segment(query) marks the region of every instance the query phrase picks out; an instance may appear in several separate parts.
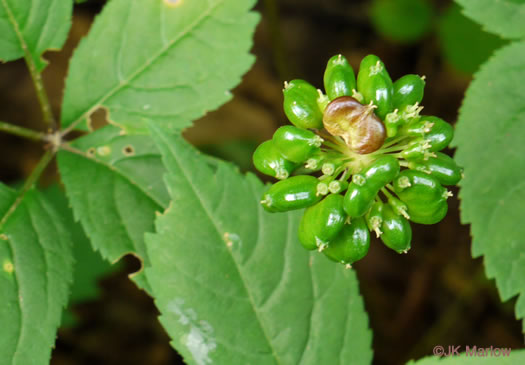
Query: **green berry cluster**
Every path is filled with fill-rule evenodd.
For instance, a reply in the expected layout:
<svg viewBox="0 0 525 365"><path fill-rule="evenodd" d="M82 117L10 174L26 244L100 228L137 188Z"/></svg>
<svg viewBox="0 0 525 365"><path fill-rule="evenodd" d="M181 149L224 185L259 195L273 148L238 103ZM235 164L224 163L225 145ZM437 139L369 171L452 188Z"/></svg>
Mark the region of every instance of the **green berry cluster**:
<svg viewBox="0 0 525 365"><path fill-rule="evenodd" d="M270 140L263 142L254 152L253 161L256 168L261 172L279 179L262 197L261 204L268 212L281 212L305 208L298 232L299 240L306 249L322 251L328 258L348 266L367 255L370 243L370 232L375 232L385 245L399 253L406 253L410 248L412 232L409 221L422 224L435 224L446 215L448 207L447 200L451 193L442 186L458 184L462 171L449 156L439 152L447 146L453 137L453 127L438 117L420 115L425 83L424 78L417 75L405 75L393 83L383 63L377 56L369 55L362 60L357 77L347 60L340 54L329 59L324 76L325 94L304 80L294 80L284 84L284 112L293 125L281 126Z"/></svg>

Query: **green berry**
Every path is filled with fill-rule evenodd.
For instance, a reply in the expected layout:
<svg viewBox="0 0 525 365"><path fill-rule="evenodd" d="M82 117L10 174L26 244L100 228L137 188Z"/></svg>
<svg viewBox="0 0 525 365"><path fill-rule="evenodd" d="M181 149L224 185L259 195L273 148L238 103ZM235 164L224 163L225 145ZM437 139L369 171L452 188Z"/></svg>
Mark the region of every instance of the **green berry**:
<svg viewBox="0 0 525 365"><path fill-rule="evenodd" d="M422 224L433 224L439 222L446 215L448 208L447 199L452 194L442 187L438 180L432 176L420 171L408 170L403 170L394 182L394 190L399 197L407 206L407 211L411 221Z"/></svg>
<svg viewBox="0 0 525 365"><path fill-rule="evenodd" d="M319 182L317 178L307 175L300 175L291 177L285 180L280 181L272 185L268 191L262 197L261 203L266 210L270 212L283 212L293 210L306 208L318 202L321 198L321 196L317 194L317 186Z"/></svg>
<svg viewBox="0 0 525 365"><path fill-rule="evenodd" d="M399 174L400 168L398 160L394 157L389 155L385 155L378 158L361 173L353 175L352 181L349 185L345 196L344 207L347 214L351 217L359 217L364 215L370 208L379 190L394 179Z"/></svg>
<svg viewBox="0 0 525 365"><path fill-rule="evenodd" d="M382 233L381 229L383 220L383 213L382 213L384 205L381 201L375 201L366 215L366 219L367 225L370 231L374 231L379 238Z"/></svg>
<svg viewBox="0 0 525 365"><path fill-rule="evenodd" d="M424 92L425 82L423 78L418 75L409 74L402 77L396 81L393 85L393 109L404 110L407 106L422 102Z"/></svg>
<svg viewBox="0 0 525 365"><path fill-rule="evenodd" d="M356 218L351 220L350 224L345 224L340 232L323 251L328 258L334 261L347 265L349 265L365 257L368 252L370 244L370 234L363 218Z"/></svg>
<svg viewBox="0 0 525 365"><path fill-rule="evenodd" d="M408 213L408 206L402 201L393 196L389 196L388 199L388 203L394 211L395 213L404 217L407 219L411 219Z"/></svg>
<svg viewBox="0 0 525 365"><path fill-rule="evenodd" d="M456 185L461 179L461 169L452 158L447 155L440 152L436 152L436 157L431 157L427 160L419 161L409 161L408 167L411 169L423 172L431 175L443 185Z"/></svg>
<svg viewBox="0 0 525 365"><path fill-rule="evenodd" d="M394 190L401 200L410 206L431 204L447 197L447 190L433 177L423 172L408 169L402 171L394 181Z"/></svg>
<svg viewBox="0 0 525 365"><path fill-rule="evenodd" d="M280 152L287 160L298 163L301 163L305 161L316 153L320 151L319 147L323 141L321 137L310 131L305 129L301 129L290 125L284 126L277 129L272 138L274 144Z"/></svg>
<svg viewBox="0 0 525 365"><path fill-rule="evenodd" d="M416 223L429 225L438 223L446 216L448 209L448 205L445 197L431 204L423 205L411 203L407 204L410 217L410 220Z"/></svg>
<svg viewBox="0 0 525 365"><path fill-rule="evenodd" d="M371 54L364 57L360 64L360 66L357 78L357 88L360 93L370 77L377 74L381 75L392 82L384 64L378 56Z"/></svg>
<svg viewBox="0 0 525 365"><path fill-rule="evenodd" d="M421 137L413 140L405 147L401 153L401 157L407 160L412 161L428 160L430 158L436 156L434 152L430 152L431 147L432 147L430 143Z"/></svg>
<svg viewBox="0 0 525 365"><path fill-rule="evenodd" d="M376 196L378 191L366 185L360 186L353 182L349 184L348 188L344 197L344 209L348 216L352 218L360 217L364 215L370 208Z"/></svg>
<svg viewBox="0 0 525 365"><path fill-rule="evenodd" d="M306 249L311 250L318 248L323 248L342 230L346 217L343 208L343 196L336 194L330 194L318 203L306 209L301 221L299 228L299 240Z"/></svg>
<svg viewBox="0 0 525 365"><path fill-rule="evenodd" d="M296 164L286 159L280 152L275 145L272 140L264 142L258 146L253 155L253 163L257 170L264 174L275 177L279 179L286 179L296 167Z"/></svg>
<svg viewBox="0 0 525 365"><path fill-rule="evenodd" d="M326 158L324 154L317 152L319 153L316 153L306 160L304 167L308 170L312 172L321 170L323 164Z"/></svg>
<svg viewBox="0 0 525 365"><path fill-rule="evenodd" d="M330 193L334 194L338 194L344 192L348 187L349 183L346 181L336 180L334 180L330 182L328 186Z"/></svg>
<svg viewBox="0 0 525 365"><path fill-rule="evenodd" d="M412 236L412 232L410 224L406 218L395 213L390 205L386 204L383 208L382 215L383 220L382 222L381 229L382 233L380 237L384 244L388 247L399 253L405 253L409 250Z"/></svg>
<svg viewBox="0 0 525 365"><path fill-rule="evenodd" d="M361 63L357 78L357 82L358 90L363 97L364 105L372 102L377 108L374 113L383 120L389 112L393 112L393 86L392 81L383 63L377 56L369 55L364 58Z"/></svg>
<svg viewBox="0 0 525 365"><path fill-rule="evenodd" d="M324 84L325 90L330 100L343 96L352 96L353 92L356 88L356 78L353 69L345 57L339 54L339 55L334 56L328 61L324 76Z"/></svg>
<svg viewBox="0 0 525 365"><path fill-rule="evenodd" d="M369 185L378 191L385 185L390 182L398 175L400 171L400 167L399 162L396 158L390 155L383 155L375 160L375 161L364 170L362 174L364 175Z"/></svg>
<svg viewBox="0 0 525 365"><path fill-rule="evenodd" d="M428 149L429 152L436 152L441 150L448 146L453 137L454 132L453 128L450 124L435 116L422 116L419 120L406 126L405 133L410 136L421 137L431 146Z"/></svg>
<svg viewBox="0 0 525 365"><path fill-rule="evenodd" d="M293 80L288 83L286 83L283 91L284 97L283 107L286 115L292 124L293 124L297 127L305 129L321 129L323 126L322 120L323 116L317 102L320 95L316 88L304 80Z"/></svg>

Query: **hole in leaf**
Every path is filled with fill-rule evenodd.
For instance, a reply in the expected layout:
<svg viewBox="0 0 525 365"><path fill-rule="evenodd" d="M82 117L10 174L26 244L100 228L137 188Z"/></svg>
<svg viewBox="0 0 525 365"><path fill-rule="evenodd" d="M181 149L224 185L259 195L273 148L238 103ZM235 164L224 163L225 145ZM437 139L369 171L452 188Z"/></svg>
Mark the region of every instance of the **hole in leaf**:
<svg viewBox="0 0 525 365"><path fill-rule="evenodd" d="M128 145L124 147L122 151L125 156L133 156L135 153L135 151L133 147L134 146Z"/></svg>

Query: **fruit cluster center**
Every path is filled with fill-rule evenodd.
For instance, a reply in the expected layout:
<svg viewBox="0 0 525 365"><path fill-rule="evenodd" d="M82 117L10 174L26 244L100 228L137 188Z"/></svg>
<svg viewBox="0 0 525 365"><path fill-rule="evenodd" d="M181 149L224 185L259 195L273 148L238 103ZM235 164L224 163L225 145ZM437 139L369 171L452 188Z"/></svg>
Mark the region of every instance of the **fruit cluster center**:
<svg viewBox="0 0 525 365"><path fill-rule="evenodd" d="M283 108L292 125L281 126L270 140L262 143L253 154L254 166L261 172L279 179L262 197L261 203L268 212L281 212L306 208L298 232L299 240L306 249L322 251L328 258L348 266L366 255L370 244L370 232L375 232L385 245L400 253L406 253L410 247L412 234L409 221L422 224L434 224L444 218L448 208L447 199L451 194L444 186L457 184L461 178L461 170L450 157L440 151L448 146L453 136L453 127L438 117L421 115L425 80L417 75L405 75L393 83L383 63L377 56L369 55L362 60L357 77L347 60L340 54L329 59L324 76L325 93L303 80L295 80L285 83Z"/></svg>

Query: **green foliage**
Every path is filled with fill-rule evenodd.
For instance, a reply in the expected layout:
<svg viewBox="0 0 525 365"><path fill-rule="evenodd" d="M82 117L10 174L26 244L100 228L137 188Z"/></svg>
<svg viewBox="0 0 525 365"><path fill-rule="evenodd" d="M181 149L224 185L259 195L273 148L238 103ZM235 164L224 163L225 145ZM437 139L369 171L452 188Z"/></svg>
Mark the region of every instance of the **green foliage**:
<svg viewBox="0 0 525 365"><path fill-rule="evenodd" d="M522 221L525 192L525 146L523 142L525 138L525 42L515 42L496 52L490 60L482 66L468 90L461 109L454 143L457 147L456 160L465 170L460 192L461 204L461 218L464 223L471 223L471 233L473 237L472 253L474 257L484 256L487 276L495 279L502 299L506 300L520 293L516 306L517 318L525 318L525 240L525 226Z"/></svg>
<svg viewBox="0 0 525 365"><path fill-rule="evenodd" d="M402 43L410 43L418 40L426 34L431 29L434 13L433 5L427 0L373 0L370 11L370 15L372 23L378 33L388 39Z"/></svg>
<svg viewBox="0 0 525 365"><path fill-rule="evenodd" d="M251 45L251 38L258 17L249 11L255 1L237 0L145 1L111 0L96 19L89 34L80 44L72 58L66 84L61 118L63 127L73 127L86 121L92 112L101 107L109 110L109 120L127 131L146 131L146 121L152 121L173 131L190 125L192 121L227 101L232 96L228 91L239 82L241 76L253 62L253 57L247 53Z"/></svg>
<svg viewBox="0 0 525 365"><path fill-rule="evenodd" d="M434 356L421 359L417 361L409 361L406 365L513 365L525 363L525 350L512 350L509 356L475 356L469 355L473 354L472 350L474 346L469 346L469 354L464 353L459 356L445 357L440 357ZM444 351L448 351L447 347ZM475 349L479 351L479 347Z"/></svg>
<svg viewBox="0 0 525 365"><path fill-rule="evenodd" d="M68 197L77 220L81 222L95 249L100 250L101 255L112 263L129 253L136 255L147 265L148 261L144 243L144 232L152 232L155 212L164 210L169 205L169 198L162 181L164 169L155 145L150 137L135 135L131 136L121 135L117 127L108 126L74 141L70 149L58 152L58 164ZM140 273L133 277L139 286L149 292L144 276Z"/></svg>
<svg viewBox="0 0 525 365"><path fill-rule="evenodd" d="M440 39L440 43L445 57L450 64L460 71L467 73L474 73L484 61L485 62L495 50L507 43L498 36L483 31L481 26L468 18L461 14L459 5L452 4L445 12L440 19L438 32Z"/></svg>
<svg viewBox="0 0 525 365"><path fill-rule="evenodd" d="M21 200L19 194L0 183L0 266L0 297L2 301L0 308L0 321L2 328L0 335L0 352L2 364L18 365L39 364L48 364L63 308L67 302L73 269L72 243L65 222L59 213L39 192L30 189Z"/></svg>
<svg viewBox="0 0 525 365"><path fill-rule="evenodd" d="M115 270L119 265L112 266L106 261L102 259L99 253L95 252L91 246L89 239L84 232L80 224L74 221L73 214L66 197L64 193L59 186L55 184L41 192L53 205L60 214L71 235L71 239L73 244L73 254L75 261L73 277L73 282L70 288L70 292L69 301L70 305L78 302L96 298L99 293L97 284L97 280L104 275ZM74 325L75 319L69 311L65 311L63 316L62 325Z"/></svg>
<svg viewBox="0 0 525 365"><path fill-rule="evenodd" d="M48 63L40 57L48 49L57 50L61 48L67 37L71 22L73 0L0 0L0 60L5 62L24 57L32 61L37 71L43 70Z"/></svg>
<svg viewBox="0 0 525 365"><path fill-rule="evenodd" d="M463 13L470 18L481 24L486 31L499 35L504 38L509 39L516 39L525 37L525 29L524 25L525 19L525 0L502 0L498 1L490 0L457 0L455 1L463 7Z"/></svg>
<svg viewBox="0 0 525 365"><path fill-rule="evenodd" d="M369 364L372 356L370 348L371 336L354 272L332 264L324 257L307 253L295 238L300 215L292 213L271 215L264 212L258 203L264 187L253 175L243 176L230 164L219 162L214 168L207 166L203 157L178 136L171 136L152 126L153 136L162 154L167 170L166 180L173 202L165 213L156 220L156 234L147 234L146 239L151 265L145 271L161 315L160 319L172 338L174 347L180 351L188 364L232 364L236 363L267 364Z"/></svg>

